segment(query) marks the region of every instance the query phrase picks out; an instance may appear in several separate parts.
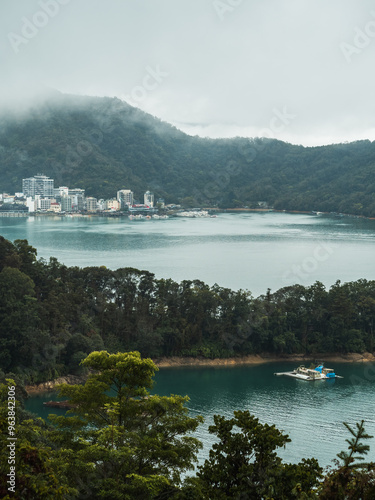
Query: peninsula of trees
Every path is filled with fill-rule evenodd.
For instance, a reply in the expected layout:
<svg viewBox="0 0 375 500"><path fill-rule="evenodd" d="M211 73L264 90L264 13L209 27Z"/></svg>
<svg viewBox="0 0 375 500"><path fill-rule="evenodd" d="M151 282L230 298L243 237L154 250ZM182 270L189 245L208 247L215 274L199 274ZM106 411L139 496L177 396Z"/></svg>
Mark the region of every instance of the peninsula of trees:
<svg viewBox="0 0 375 500"><path fill-rule="evenodd" d="M138 351L145 357L193 356L202 358L226 358L261 353L271 353L278 356L291 353L311 355L326 353L374 352L375 300L375 281L360 280L343 284L338 281L328 290L319 282L307 287L296 284L255 298L246 290L235 291L216 285L210 287L199 280L176 282L170 279L156 279L152 273L131 268L112 270L103 267L68 267L51 258L48 262L37 258L35 249L25 240L17 240L13 243L0 236L0 371L17 375L26 383L39 383L69 374L80 375L84 368L79 362L92 352L105 349L110 352Z"/></svg>
<svg viewBox="0 0 375 500"><path fill-rule="evenodd" d="M70 96L57 93L51 97L29 109L19 113L2 110L0 114L0 191L13 192L18 191L22 180L41 171L56 180L57 185L84 188L88 196L108 198L119 189L131 186L137 198L148 189L168 203L177 203L187 206L206 206L226 208L267 206L282 210L336 212L375 217L375 143L367 140L321 147L306 147L293 145L269 138L249 139L244 138L214 139L191 137L171 126L117 99Z"/></svg>

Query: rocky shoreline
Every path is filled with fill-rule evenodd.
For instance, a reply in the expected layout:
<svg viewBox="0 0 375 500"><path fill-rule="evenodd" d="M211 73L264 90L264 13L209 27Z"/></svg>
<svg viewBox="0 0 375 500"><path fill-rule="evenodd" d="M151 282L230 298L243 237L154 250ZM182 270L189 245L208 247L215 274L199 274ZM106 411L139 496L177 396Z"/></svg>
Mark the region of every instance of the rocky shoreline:
<svg viewBox="0 0 375 500"><path fill-rule="evenodd" d="M72 375L68 375L66 376L60 377L54 380L45 382L38 384L25 385L25 389L28 394L31 395L53 391L57 385L66 383L71 385L83 383L88 377L83 377Z"/></svg>
<svg viewBox="0 0 375 500"><path fill-rule="evenodd" d="M324 360L325 362L348 363L352 363L375 362L375 356L371 353L365 353L361 354L355 353L342 354L338 353L308 355L300 354L293 354L280 356L276 356L271 354L251 355L233 358L218 359L211 359L188 357L178 357L162 358L154 360L159 368L198 366L234 366L278 362L292 362L309 363L315 360Z"/></svg>
<svg viewBox="0 0 375 500"><path fill-rule="evenodd" d="M295 354L281 356L277 356L269 354L255 355L251 355L233 358L218 359L212 359L188 357L174 357L154 359L155 364L160 368L193 367L222 367L259 364L277 362L288 362L309 363L319 359L331 363L375 363L375 355L367 352L362 354L354 353L342 354L338 353L309 355ZM87 378L87 376L82 376L68 375L54 380L38 384L26 385L25 388L28 394L33 395L53 391L57 385L66 383L69 384L76 384L83 383Z"/></svg>

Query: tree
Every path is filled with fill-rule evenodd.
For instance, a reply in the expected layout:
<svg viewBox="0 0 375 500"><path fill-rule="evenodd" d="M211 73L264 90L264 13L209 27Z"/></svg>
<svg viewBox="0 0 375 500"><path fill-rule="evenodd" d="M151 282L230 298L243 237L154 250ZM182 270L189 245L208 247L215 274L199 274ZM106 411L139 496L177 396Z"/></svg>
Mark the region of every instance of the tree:
<svg viewBox="0 0 375 500"><path fill-rule="evenodd" d="M364 422L362 419L361 423L356 422L356 429L353 429L348 423L344 422L344 425L353 437L347 440L349 452L342 451L337 455L341 462L335 460L337 468L330 473L326 475L319 492L319 497L323 500L335 500L339 498L350 500L372 500L375 496L375 462L363 463L364 457L370 449L369 445L363 443L362 440L367 440L373 437L367 434L364 427Z"/></svg>
<svg viewBox="0 0 375 500"><path fill-rule="evenodd" d="M20 400L20 391L13 379L6 379L0 385L0 445L2 452L0 456L0 496L3 500L28 499L62 500L66 498L74 498L76 490L68 485L63 475L56 465L48 438L47 425L41 418L36 419L25 411ZM12 466L15 473L15 483L14 488L11 482L12 478L11 474ZM13 441L8 439L13 431L17 439ZM12 430L12 425L15 421L14 430Z"/></svg>
<svg viewBox="0 0 375 500"><path fill-rule="evenodd" d="M33 246L29 245L27 240L15 239L14 243L17 253L21 260L20 270L29 276L33 277L33 268L36 262L37 251Z"/></svg>
<svg viewBox="0 0 375 500"><path fill-rule="evenodd" d="M0 367L6 370L27 363L30 359L30 352L25 352L24 345L30 337L34 337L38 319L37 306L34 289L34 284L31 278L16 268L4 267L0 273Z"/></svg>
<svg viewBox="0 0 375 500"><path fill-rule="evenodd" d="M199 486L204 493L204 498L223 500L228 498L261 499L266 498L281 499L302 498L302 493L313 496L313 488L317 486L321 473L321 469L315 459L304 460L299 464L283 464L275 450L290 441L289 437L281 432L273 425L261 424L258 419L247 411L234 411L234 418L228 420L222 416L214 415L214 425L209 427L210 433L215 434L219 441L212 446L209 457L199 469L197 476L199 480Z"/></svg>
<svg viewBox="0 0 375 500"><path fill-rule="evenodd" d="M59 387L59 394L68 398L74 407L70 412L75 416L51 417L58 430L55 434L55 440L62 448L60 455L61 464L65 464L67 476L79 487L90 488L90 498L132 499L139 498L153 498L167 487L180 485L180 474L192 468L201 444L197 439L187 435L203 421L202 417L189 417L185 404L189 398L178 396L163 397L149 394L157 368L151 359L142 359L138 352L110 354L105 351L91 353L81 364L93 371L84 385L69 386L65 384Z"/></svg>

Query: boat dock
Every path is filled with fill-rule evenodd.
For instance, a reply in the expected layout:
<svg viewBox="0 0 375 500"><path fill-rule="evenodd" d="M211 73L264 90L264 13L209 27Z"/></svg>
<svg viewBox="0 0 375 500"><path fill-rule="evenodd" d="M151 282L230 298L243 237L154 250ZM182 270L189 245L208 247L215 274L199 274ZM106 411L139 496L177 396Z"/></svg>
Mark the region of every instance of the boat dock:
<svg viewBox="0 0 375 500"><path fill-rule="evenodd" d="M322 362L319 366L307 368L303 365L301 365L297 368L291 371L285 372L278 372L273 375L280 376L287 376L298 379L311 381L320 380L330 380L338 378L333 369L324 367Z"/></svg>
<svg viewBox="0 0 375 500"><path fill-rule="evenodd" d="M284 372L274 373L275 376L286 376L303 380L325 380L325 378L319 377L315 377L300 373L294 372L296 371L292 371L290 372Z"/></svg>

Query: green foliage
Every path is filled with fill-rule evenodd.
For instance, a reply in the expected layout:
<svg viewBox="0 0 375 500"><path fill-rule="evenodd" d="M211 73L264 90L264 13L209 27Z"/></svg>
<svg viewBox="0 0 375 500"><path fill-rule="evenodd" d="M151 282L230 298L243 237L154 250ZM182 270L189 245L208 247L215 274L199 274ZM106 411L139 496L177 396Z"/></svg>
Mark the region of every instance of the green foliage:
<svg viewBox="0 0 375 500"><path fill-rule="evenodd" d="M170 279L156 279L152 273L131 268L121 268L114 271L101 267L66 267L53 258L48 262L36 259L36 251L24 239L13 243L0 238L0 369L20 375L26 383L37 383L70 373L80 375L87 373L88 367L79 362L93 351L107 350L112 353L120 351L139 351L143 357L190 356L214 359L261 353L273 353L281 356L292 353L314 354L374 351L375 299L375 281L360 280L343 284L338 281L328 290L319 282L308 287L292 285L254 299L249 291L235 291L216 285L210 286L198 280L187 280L177 283Z"/></svg>
<svg viewBox="0 0 375 500"><path fill-rule="evenodd" d="M10 470L9 453L0 454L0 496L6 500L17 499L49 499L188 500L243 499L250 500L341 500L373 500L375 493L375 463L361 463L370 448L363 441L373 438L365 432L364 421L357 423L355 429L344 423L351 436L347 441L349 452L340 451L335 469L324 474L315 458L302 459L298 464L284 463L276 452L291 440L273 425L263 424L248 411L235 411L231 420L217 414L208 430L217 437L209 453L209 458L199 467L196 475L188 477L181 483L181 474L192 468L201 443L188 435L203 421L201 417L190 417L185 406L187 399L180 396L161 397L148 394L156 368L151 360L141 358L138 352L110 354L106 352L93 352L82 363L93 371L84 386L61 386L60 391L76 405L67 416L52 415L53 427L23 410L23 388L17 386L12 378L3 377L0 384L0 447L5 451L8 445L9 421L8 390L15 391L14 408L16 419L16 452L13 456L16 473L16 492L10 492L6 477Z"/></svg>
<svg viewBox="0 0 375 500"><path fill-rule="evenodd" d="M364 460L364 457L361 455L366 455L370 449L369 445L362 444L360 440L370 439L374 436L367 435L364 428L364 422L362 419L361 423L356 423L356 431L352 429L348 423L344 422L344 424L347 429L353 436L351 439L345 439L349 445L349 453L342 451L337 455L339 459L341 459L343 463L343 467L355 466L354 465L355 460ZM358 456L355 456L355 452L359 454Z"/></svg>
<svg viewBox="0 0 375 500"><path fill-rule="evenodd" d="M218 442L214 444L204 465L200 467L197 475L200 481L200 487L203 492L203 498L212 499L242 498L257 499L269 498L280 499L302 498L303 493L310 499L318 483L322 470L315 459L304 460L299 464L284 464L275 450L286 445L291 440L273 425L263 424L248 411L234 411L234 418L228 420L222 416L214 415L214 425L209 427L209 431L217 436Z"/></svg>
<svg viewBox="0 0 375 500"><path fill-rule="evenodd" d="M348 452L343 450L337 455L341 462L336 461L337 468L327 474L319 489L319 497L323 500L333 500L339 498L344 498L350 500L370 500L375 498L375 463L362 463L370 448L369 446L361 441L371 439L373 436L366 434L363 419L360 423L356 422L356 429L353 429L348 423L344 422L346 428L353 437L345 440L348 444ZM356 460L361 461L356 464Z"/></svg>
<svg viewBox="0 0 375 500"><path fill-rule="evenodd" d="M37 326L37 303L34 290L35 286L31 278L16 268L8 267L4 267L0 273L0 345L1 349L0 362L0 368L4 370L14 369L21 362L26 360L29 355L25 345L29 342L29 338L35 335L35 331Z"/></svg>
<svg viewBox="0 0 375 500"><path fill-rule="evenodd" d="M63 385L58 388L60 396L68 398L74 407L68 412L74 416L49 416L57 428L53 439L61 448L59 459L65 468L64 473L83 495L83 485L90 484L90 498L145 498L153 498L167 487L180 485L180 474L192 468L201 443L190 435L202 421L202 417L190 417L186 407L187 397L173 395L169 397L151 396L148 390L152 387L154 374L157 368L151 359L142 359L138 352L110 354L105 351L91 353L81 364L92 371L84 385Z"/></svg>
<svg viewBox="0 0 375 500"><path fill-rule="evenodd" d="M24 411L20 397L20 391L16 391L15 406L9 406L8 399L8 388L15 388L15 380L6 378L5 383L0 383L0 445L2 452L0 456L0 495L3 500L20 499L44 499L49 500L58 499L62 500L69 495L75 494L76 490L67 483L64 476L54 462L52 450L48 439L47 424L41 419L36 419L31 415ZM11 442L9 438L9 422L8 417L9 409L15 413L15 436L18 441L12 441L14 445L14 455L10 454L8 446ZM9 490L11 484L6 482L9 481L10 467L14 467L16 480L15 491Z"/></svg>

